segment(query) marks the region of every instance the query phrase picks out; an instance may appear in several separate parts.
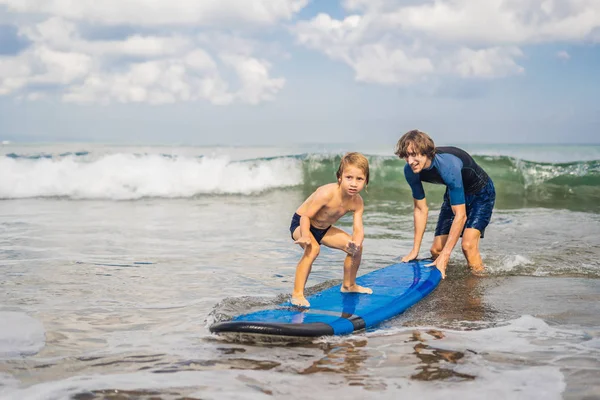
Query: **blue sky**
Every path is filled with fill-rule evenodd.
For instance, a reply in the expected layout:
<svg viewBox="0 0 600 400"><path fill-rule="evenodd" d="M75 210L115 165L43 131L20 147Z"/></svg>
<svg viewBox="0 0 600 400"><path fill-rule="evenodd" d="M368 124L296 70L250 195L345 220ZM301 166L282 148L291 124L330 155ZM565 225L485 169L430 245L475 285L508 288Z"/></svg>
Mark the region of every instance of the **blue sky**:
<svg viewBox="0 0 600 400"><path fill-rule="evenodd" d="M141 0L0 0L0 140L23 141L70 141L252 145L322 142L394 143L403 132L416 128L429 132L437 143L600 143L600 77L600 0L500 0L475 2L468 0L409 1L405 0L178 0L157 0L151 3Z"/></svg>

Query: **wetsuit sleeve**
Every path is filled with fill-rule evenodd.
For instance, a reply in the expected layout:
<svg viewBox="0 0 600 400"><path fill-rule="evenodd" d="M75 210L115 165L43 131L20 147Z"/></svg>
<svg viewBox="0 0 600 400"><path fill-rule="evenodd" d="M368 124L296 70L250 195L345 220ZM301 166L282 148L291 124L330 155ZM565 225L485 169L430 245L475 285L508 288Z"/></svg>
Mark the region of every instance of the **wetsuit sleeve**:
<svg viewBox="0 0 600 400"><path fill-rule="evenodd" d="M412 194L413 198L417 200L421 200L425 198L425 194L421 180L419 175L413 172L407 163L404 168L404 174L407 181L412 190Z"/></svg>
<svg viewBox="0 0 600 400"><path fill-rule="evenodd" d="M461 159L451 154L445 153L436 155L438 165L436 166L444 182L447 186L451 205L456 205L465 204L465 194L461 171L463 164Z"/></svg>

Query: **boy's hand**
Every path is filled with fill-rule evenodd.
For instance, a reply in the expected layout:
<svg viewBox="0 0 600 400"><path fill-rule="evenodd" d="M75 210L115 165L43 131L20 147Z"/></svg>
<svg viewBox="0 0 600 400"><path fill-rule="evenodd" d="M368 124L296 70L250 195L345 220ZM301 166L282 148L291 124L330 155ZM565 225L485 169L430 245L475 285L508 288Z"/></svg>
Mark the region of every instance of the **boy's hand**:
<svg viewBox="0 0 600 400"><path fill-rule="evenodd" d="M311 243L310 237L306 236L301 236L298 240L294 241L295 244L306 245L310 245Z"/></svg>
<svg viewBox="0 0 600 400"><path fill-rule="evenodd" d="M351 240L347 243L346 248L346 250L349 255L353 256L359 251L361 246L359 245L355 242Z"/></svg>

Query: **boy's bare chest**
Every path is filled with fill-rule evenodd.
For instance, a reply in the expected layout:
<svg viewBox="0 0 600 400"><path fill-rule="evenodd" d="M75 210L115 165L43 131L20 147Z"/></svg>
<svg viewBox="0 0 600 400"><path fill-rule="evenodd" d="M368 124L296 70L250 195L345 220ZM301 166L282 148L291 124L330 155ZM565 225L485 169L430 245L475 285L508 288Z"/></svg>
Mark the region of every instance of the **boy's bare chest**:
<svg viewBox="0 0 600 400"><path fill-rule="evenodd" d="M348 205L340 204L337 205L329 206L322 208L322 216L328 219L338 219L347 213L354 210Z"/></svg>

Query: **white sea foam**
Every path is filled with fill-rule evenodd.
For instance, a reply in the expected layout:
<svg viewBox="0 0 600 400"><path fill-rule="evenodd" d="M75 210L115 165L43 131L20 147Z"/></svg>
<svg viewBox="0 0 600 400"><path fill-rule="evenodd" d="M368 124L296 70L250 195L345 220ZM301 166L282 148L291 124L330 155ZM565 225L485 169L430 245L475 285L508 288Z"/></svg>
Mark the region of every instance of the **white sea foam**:
<svg viewBox="0 0 600 400"><path fill-rule="evenodd" d="M337 397L348 399L361 399L370 397L375 393L378 399L395 399L401 395L409 398L442 399L457 397L465 399L560 399L565 383L558 368L540 367L531 367L526 370L516 371L487 371L480 374L481 379L470 382L443 382L431 384L397 377L385 379L388 384L386 388L375 392L361 388L348 385L343 376L334 374L308 375L291 374L282 372L274 373L259 371L184 371L168 374L155 374L148 372L114 375L77 376L58 381L43 383L22 389L8 389L1 393L5 399L60 399L69 398L75 394L93 390L111 390L115 395L124 390L164 390L186 392L188 396L209 399L236 399L240 398L267 399L284 397L298 399L326 399ZM307 391L306 387L315 387L319 390Z"/></svg>
<svg viewBox="0 0 600 400"><path fill-rule="evenodd" d="M564 163L580 161L591 161L600 159L600 146L596 145L576 145L554 144L492 144L460 144L457 146L463 148L474 155L501 156L508 156L523 160L538 162L560 163Z"/></svg>
<svg viewBox="0 0 600 400"><path fill-rule="evenodd" d="M583 331L562 329L551 327L541 319L525 315L511 321L507 325L475 331L457 332L448 331L445 338L435 343L436 347L443 349L465 351L470 350L478 353L489 352L519 354L541 351L547 351L549 342L555 351L559 347L566 351L572 349L572 344L584 340L586 335Z"/></svg>
<svg viewBox="0 0 600 400"><path fill-rule="evenodd" d="M17 198L63 196L76 199L110 199L119 200L136 199L144 197L189 197L201 194L252 194L275 188L295 186L302 182L301 161L295 158L278 158L269 160L241 161L232 161L226 157L205 158L187 157L167 157L159 155L139 155L124 153L119 153L98 157L86 157L68 156L56 158L0 158L0 198L10 199Z"/></svg>
<svg viewBox="0 0 600 400"><path fill-rule="evenodd" d="M413 331L421 331L424 344L431 350L442 350L465 354L459 363L448 363L443 366L458 373L476 377L473 381L463 382L458 386L448 381L444 383L444 388L429 391L425 398L459 397L464 398L512 398L559 399L566 388L567 380L561 369L574 359L598 360L597 339L589 339L589 335L582 330L560 328L551 326L541 319L528 315L524 315L500 326L478 330L457 331L453 330L443 330L433 327L396 327L367 334L370 346L377 346L394 356L391 349L395 346L414 346ZM441 340L426 333L430 328L443 333ZM596 360L588 367L593 370L598 368L598 364ZM560 358L569 353L568 359L564 361ZM397 340L404 336L406 340ZM393 342L389 338L397 338Z"/></svg>
<svg viewBox="0 0 600 400"><path fill-rule="evenodd" d="M45 332L42 323L35 319L25 314L16 312L0 312L0 321L3 321L0 325L0 358L8 358L34 354L41 350L45 344Z"/></svg>
<svg viewBox="0 0 600 400"><path fill-rule="evenodd" d="M494 272L507 272L517 269L515 268L530 266L534 264L532 260L524 256L518 255L510 255L502 258L498 264L493 266L488 266L489 269Z"/></svg>
<svg viewBox="0 0 600 400"><path fill-rule="evenodd" d="M429 343L440 349L455 351L468 351L480 353L489 352L508 352L516 354L522 354L546 349L545 340L552 341L564 341L566 351L571 348L571 343L577 343L587 339L587 335L583 330L569 329L561 329L550 326L544 320L528 315L523 315L518 318L506 322L499 326L476 330L442 330L433 326L427 327L423 326L417 327L396 327L369 332L365 335L373 338L398 335L404 333L412 333L415 329L424 331L430 329L443 331L444 339ZM340 337L326 337L326 342L335 342Z"/></svg>

